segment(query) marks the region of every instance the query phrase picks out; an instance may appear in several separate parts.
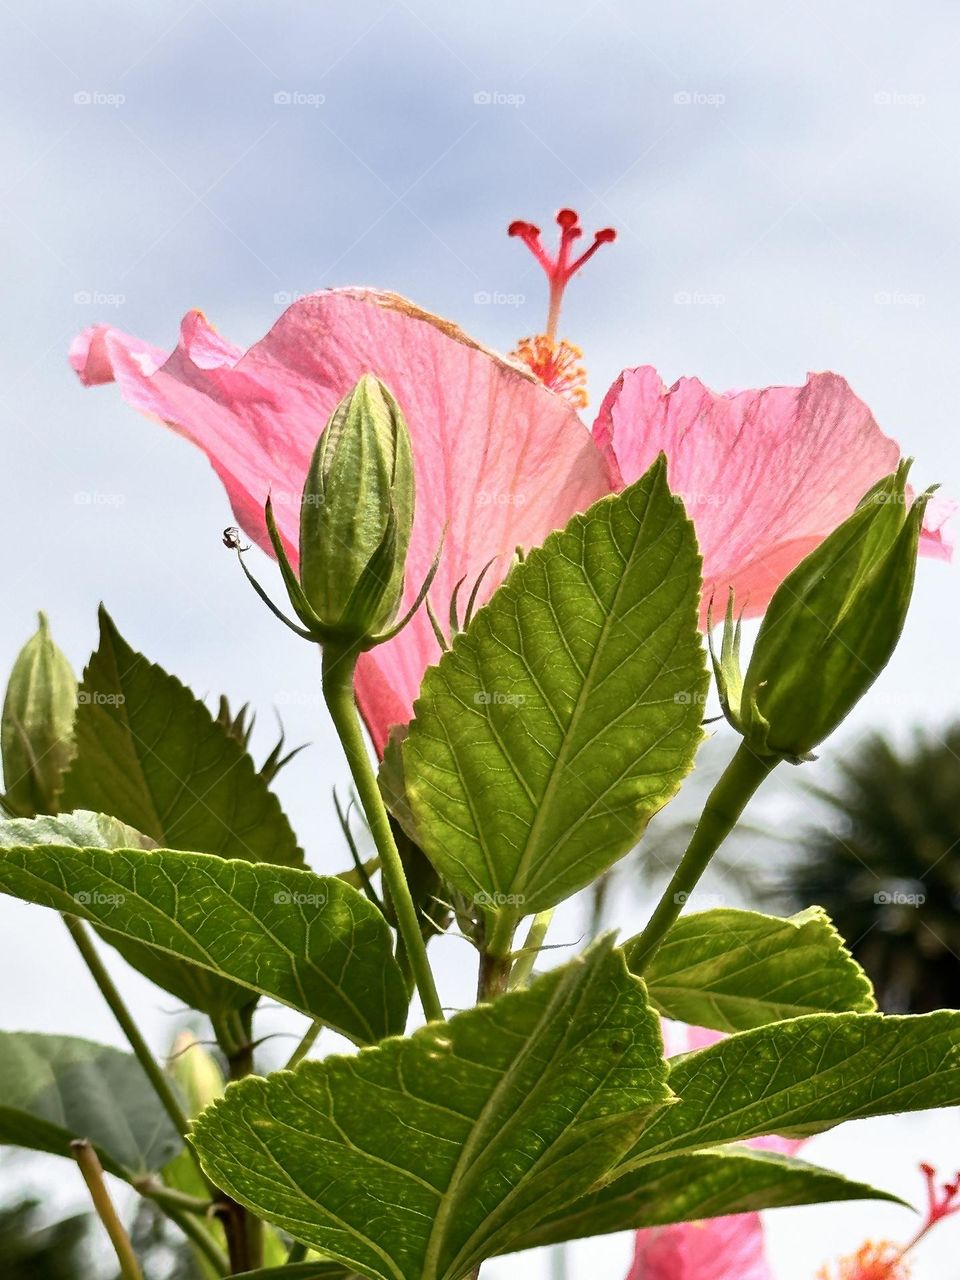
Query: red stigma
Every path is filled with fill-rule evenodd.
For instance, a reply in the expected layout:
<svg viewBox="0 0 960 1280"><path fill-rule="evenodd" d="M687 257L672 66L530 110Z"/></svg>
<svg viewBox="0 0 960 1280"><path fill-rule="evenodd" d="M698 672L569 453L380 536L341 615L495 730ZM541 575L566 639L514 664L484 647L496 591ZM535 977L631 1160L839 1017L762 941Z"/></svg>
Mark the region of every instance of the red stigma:
<svg viewBox="0 0 960 1280"><path fill-rule="evenodd" d="M595 232L593 243L582 253L571 261L571 250L574 242L583 235L578 212L564 208L557 213L556 220L561 232L557 254L552 257L545 249L540 239L541 233L537 225L517 219L508 226L508 235L520 238L533 254L545 272L550 286L550 297L546 336L552 341L556 340L557 324L564 291L572 276L584 266L602 244L615 241L617 232L611 227Z"/></svg>
<svg viewBox="0 0 960 1280"><path fill-rule="evenodd" d="M927 1231L939 1221L960 1211L960 1172L952 1181L937 1185L937 1170L931 1165L924 1163L920 1167L925 1179L927 1191L927 1218L923 1231Z"/></svg>

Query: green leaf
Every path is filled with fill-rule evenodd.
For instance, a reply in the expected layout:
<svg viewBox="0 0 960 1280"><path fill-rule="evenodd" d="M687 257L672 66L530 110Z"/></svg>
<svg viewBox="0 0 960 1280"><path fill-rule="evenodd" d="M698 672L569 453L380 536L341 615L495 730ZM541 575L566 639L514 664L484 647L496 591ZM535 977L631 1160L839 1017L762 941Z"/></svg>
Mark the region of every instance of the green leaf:
<svg viewBox="0 0 960 1280"><path fill-rule="evenodd" d="M651 1110L668 1101L658 1021L647 1003L643 984L628 974L621 954L604 938L579 959L542 977L531 986L350 1058L334 1058L235 1085L196 1122L193 1139L209 1175L235 1198L327 1256L378 1280L456 1280L540 1222L547 1205L559 1207L579 1197L610 1170L640 1132Z"/></svg>
<svg viewBox="0 0 960 1280"><path fill-rule="evenodd" d="M710 1047L672 1060L670 1083L680 1102L653 1118L623 1162L625 1169L676 1152L689 1151L773 1133L799 1137L820 1133L844 1121L894 1113L960 1105L960 1011L942 1011L920 1016L888 1017L877 1014L823 1014L807 1016L740 1033Z"/></svg>
<svg viewBox="0 0 960 1280"><path fill-rule="evenodd" d="M720 1216L832 1201L876 1199L902 1203L896 1196L821 1168L779 1154L729 1146L714 1151L669 1157L643 1166L610 1183L561 1212L551 1216L525 1236L518 1248L529 1248L618 1231L633 1230Z"/></svg>
<svg viewBox="0 0 960 1280"><path fill-rule="evenodd" d="M750 911L719 909L682 916L671 929L644 973L652 1003L669 1018L726 1032L747 1030L774 1022L820 1012L872 1012L877 1009L870 982L821 908L813 907L785 920ZM624 945L629 960L631 943Z"/></svg>
<svg viewBox="0 0 960 1280"><path fill-rule="evenodd" d="M303 856L281 807L233 731L222 723L176 679L131 649L121 637L107 612L100 608L100 644L84 672L76 721L76 755L65 781L61 808L92 810L117 817L160 846L286 866L303 866ZM114 937L108 939L142 974L192 1007L208 1013L242 1008L251 999L249 991L153 949Z"/></svg>
<svg viewBox="0 0 960 1280"><path fill-rule="evenodd" d="M183 1145L152 1089L139 1063L132 1055L79 1038L0 1031L0 1142L69 1157L71 1140L87 1137L95 1146L105 1170L128 1180L159 1170Z"/></svg>
<svg viewBox="0 0 960 1280"><path fill-rule="evenodd" d="M617 496L602 499L532 551L425 677L403 752L407 794L422 846L443 876L481 903L506 901L528 915L546 909L587 884L635 845L651 816L669 800L688 771L699 742L707 679L698 625L701 563L692 525L667 487L665 460L661 457L644 477Z"/></svg>
<svg viewBox="0 0 960 1280"><path fill-rule="evenodd" d="M303 857L286 817L247 753L228 730L176 679L127 646L106 611L100 608L100 645L83 673L76 724L77 754L66 777L62 808L89 810L109 814L132 826L161 846L286 866L302 866Z"/></svg>
<svg viewBox="0 0 960 1280"><path fill-rule="evenodd" d="M0 891L90 921L110 940L133 940L241 985L249 1002L252 992L266 995L321 1021L361 1044L403 1031L407 1002L401 972L393 956L390 932L381 914L356 891L337 877L323 877L304 870L259 865L173 850L75 848L46 841L53 819L0 823L0 846L0 866ZM25 828L38 827L36 841L24 841Z"/></svg>
<svg viewBox="0 0 960 1280"><path fill-rule="evenodd" d="M339 1263L324 1261L314 1261L274 1267L269 1267L236 1275L232 1280L360 1280L355 1272Z"/></svg>
<svg viewBox="0 0 960 1280"><path fill-rule="evenodd" d="M46 616L40 612L38 631L28 640L16 658L7 687L0 719L0 751L2 755L5 792L2 800L9 811L25 816L56 811L64 774L73 750L73 727L77 698L77 682L67 659L51 638Z"/></svg>

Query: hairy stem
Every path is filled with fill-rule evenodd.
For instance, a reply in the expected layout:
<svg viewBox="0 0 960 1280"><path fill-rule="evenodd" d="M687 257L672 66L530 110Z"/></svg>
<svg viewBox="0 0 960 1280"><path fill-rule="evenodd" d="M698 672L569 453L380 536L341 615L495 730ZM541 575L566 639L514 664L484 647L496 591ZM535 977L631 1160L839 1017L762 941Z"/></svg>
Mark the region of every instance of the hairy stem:
<svg viewBox="0 0 960 1280"><path fill-rule="evenodd" d="M97 1214L108 1235L119 1263L121 1280L143 1280L142 1272L134 1252L127 1232L110 1197L103 1174L103 1170L95 1150L87 1139L78 1139L70 1143L71 1151L75 1158L88 1189Z"/></svg>
<svg viewBox="0 0 960 1280"><path fill-rule="evenodd" d="M668 930L675 922L717 850L732 830L750 799L778 762L778 758L758 756L743 742L711 792L689 844L670 882L646 926L627 953L628 964L635 974L640 974L651 962Z"/></svg>
<svg viewBox="0 0 960 1280"><path fill-rule="evenodd" d="M506 991L509 986L513 961L512 946L518 918L511 912L502 909L497 914L491 931L488 919L484 921L480 953L477 993L477 1002L490 1000Z"/></svg>
<svg viewBox="0 0 960 1280"><path fill-rule="evenodd" d="M401 937L413 972L427 1021L443 1020L443 1014L416 911L361 729L355 701L353 678L358 654L355 650L339 650L327 645L323 651L323 692L333 722L341 741L362 806L380 858L381 870L392 900Z"/></svg>

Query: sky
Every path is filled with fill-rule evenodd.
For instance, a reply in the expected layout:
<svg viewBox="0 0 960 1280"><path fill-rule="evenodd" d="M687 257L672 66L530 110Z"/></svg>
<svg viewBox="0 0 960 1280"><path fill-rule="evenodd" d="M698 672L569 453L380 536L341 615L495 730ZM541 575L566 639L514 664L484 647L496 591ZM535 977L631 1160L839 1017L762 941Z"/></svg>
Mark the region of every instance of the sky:
<svg viewBox="0 0 960 1280"><path fill-rule="evenodd" d="M102 598L128 640L198 691L258 707L257 752L269 750L278 711L292 743L311 743L281 777L277 790L316 868L335 872L344 860L329 795L347 776L320 704L316 655L276 625L252 596L219 538L232 516L218 482L199 452L126 409L113 389L81 390L65 360L70 337L90 323L106 320L159 346L173 346L182 314L196 305L234 343L254 343L295 296L329 285L368 284L403 293L501 350L543 327L544 287L534 262L504 230L515 217L547 225L560 205L579 209L587 231L612 224L619 236L571 286L561 331L584 349L594 406L622 367L651 362L668 382L692 373L718 389L801 382L809 369L840 371L915 462L915 479L960 496L960 459L952 389L960 324L960 88L960 10L950 3L762 3L758 0L642 6L622 0L455 4L432 0L273 3L0 0L0 417L5 475L2 510L4 606L0 670L7 670L42 607L78 670L96 641L96 605ZM902 735L915 723L935 729L956 714L957 566L923 563L904 640L888 671L839 737L834 756L876 724ZM7 973L0 1025L120 1040L52 915L0 902L0 971ZM817 1140L810 1155L852 1173L912 1195L916 1160L958 1164L957 1118L928 1116L859 1125ZM806 1280L821 1261L870 1232L909 1231L908 1215L868 1206L771 1214L771 1248L779 1280ZM169 1000L116 961L119 979L161 1049L175 1021ZM570 1278L623 1275L626 1241L574 1249ZM955 1222L918 1262L918 1280L941 1276L960 1239ZM470 957L453 941L444 968L449 1003L466 1000ZM490 1280L546 1276L545 1258L490 1263ZM637 928L638 901L626 894L613 913L624 928ZM556 928L573 940L583 922L571 907ZM775 795L802 808L792 777ZM62 1173L50 1173L65 1204L72 1191ZM831 752L809 777L824 780Z"/></svg>

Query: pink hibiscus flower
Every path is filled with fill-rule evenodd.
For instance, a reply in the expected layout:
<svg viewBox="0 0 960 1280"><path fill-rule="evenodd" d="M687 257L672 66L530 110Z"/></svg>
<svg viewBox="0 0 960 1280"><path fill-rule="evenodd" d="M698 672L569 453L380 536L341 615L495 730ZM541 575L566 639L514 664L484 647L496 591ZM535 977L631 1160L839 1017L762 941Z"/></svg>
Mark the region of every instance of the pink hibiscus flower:
<svg viewBox="0 0 960 1280"><path fill-rule="evenodd" d="M408 562L406 608L424 577L446 528L441 566L431 593L442 618L459 583L472 584L493 558L479 596L481 604L502 580L516 546L534 546L577 511L637 478L661 449L667 453L671 487L685 496L699 536L705 564L706 593L732 585L748 613L761 613L780 579L850 512L869 485L895 468L900 451L840 377L813 374L805 386L717 395L689 379L666 391L652 368L627 370L605 397L592 435L573 409L585 401L579 350L555 338L561 298L569 279L613 233L606 228L578 259L570 254L581 228L573 211L560 211L561 250L551 259L531 223L514 223L510 229L532 248L550 277L551 303L547 333L522 342L511 360L484 349L457 328L394 295L367 290L329 290L302 298L287 309L265 337L245 352L220 337L197 310L185 316L177 348L170 354L104 324L87 329L71 345L70 360L85 385L115 382L130 405L173 428L202 448L224 484L240 526L268 551L262 508L270 493L291 562L296 563L300 495L311 451L333 407L366 371L378 375L394 393L408 421L415 451L417 506ZM441 652L423 611L396 639L362 657L358 673L359 706L379 752L391 725L408 721L424 671ZM946 556L940 513L926 532L924 551Z"/></svg>
<svg viewBox="0 0 960 1280"><path fill-rule="evenodd" d="M777 1280L766 1258L763 1223L760 1213L746 1213L641 1230L636 1233L633 1262L625 1280ZM885 1241L865 1243L856 1253L819 1272L816 1280L910 1280L905 1259L939 1222L960 1212L960 1174L951 1182L939 1184L933 1166L921 1165L926 1189L926 1214L920 1228L904 1246ZM663 1025L665 1052L670 1056L702 1049L724 1038L722 1034L706 1029L666 1021ZM773 1136L750 1141L748 1146L793 1156L805 1142Z"/></svg>

